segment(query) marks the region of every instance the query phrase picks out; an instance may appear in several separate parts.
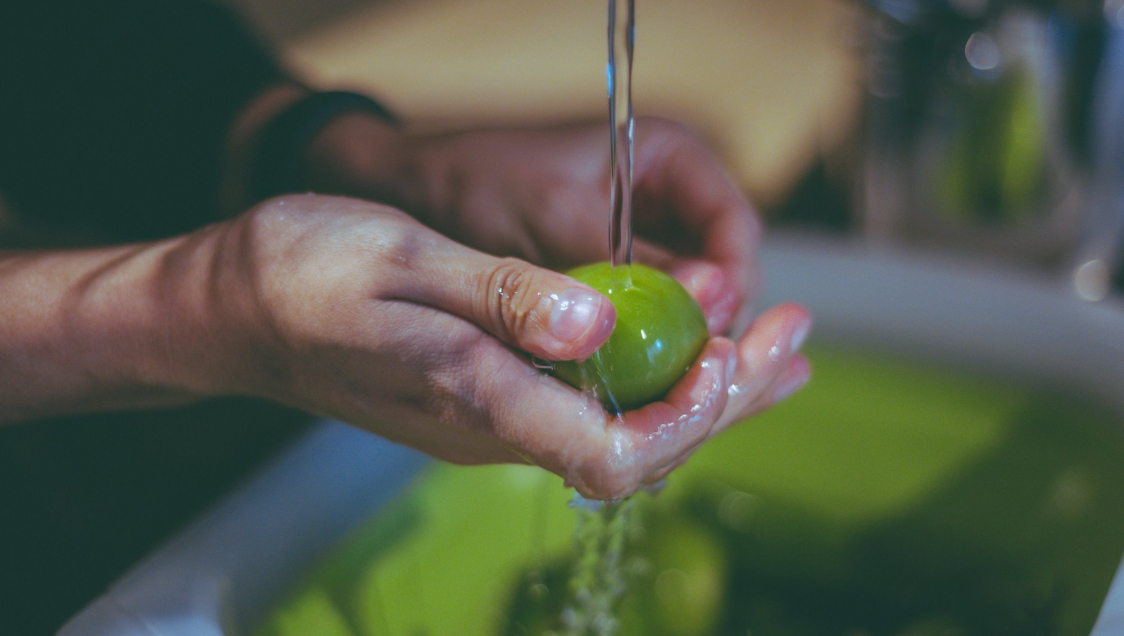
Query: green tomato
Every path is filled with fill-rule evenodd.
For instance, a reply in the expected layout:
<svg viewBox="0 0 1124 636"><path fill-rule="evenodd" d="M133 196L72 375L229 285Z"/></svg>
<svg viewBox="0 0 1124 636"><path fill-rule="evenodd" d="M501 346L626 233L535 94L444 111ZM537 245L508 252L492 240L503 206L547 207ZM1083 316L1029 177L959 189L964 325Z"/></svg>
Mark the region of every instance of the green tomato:
<svg viewBox="0 0 1124 636"><path fill-rule="evenodd" d="M604 405L612 411L626 411L660 399L686 372L705 346L709 336L705 319L697 304L677 281L661 271L642 265L613 268L606 262L576 268L566 273L606 295L613 302L617 315L616 325L608 341L585 362L557 362L554 372L556 376L574 387L593 390Z"/></svg>

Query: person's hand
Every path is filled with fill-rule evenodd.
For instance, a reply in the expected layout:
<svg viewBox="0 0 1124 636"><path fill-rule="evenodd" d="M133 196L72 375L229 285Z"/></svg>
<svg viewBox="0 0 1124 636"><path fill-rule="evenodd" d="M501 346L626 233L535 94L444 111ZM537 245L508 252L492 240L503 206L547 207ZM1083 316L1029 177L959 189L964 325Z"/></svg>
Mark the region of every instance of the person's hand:
<svg viewBox="0 0 1124 636"><path fill-rule="evenodd" d="M513 255L557 270L608 258L609 172L608 127L598 125L532 130L474 132L426 140L416 144L415 163L420 184L409 197L424 219L446 235L491 254ZM760 232L758 219L725 170L698 137L681 125L661 120L641 119L636 122L633 202L634 260L668 271L685 285L702 307L713 335L725 332L740 311L744 318L759 281L755 255Z"/></svg>
<svg viewBox="0 0 1124 636"><path fill-rule="evenodd" d="M666 270L682 283L702 308L712 335L746 330L737 343L737 371L731 383L729 404L707 438L733 423L745 419L799 389L810 377L808 361L797 353L810 328L810 318L803 308L786 304L753 318L750 308L761 278L755 255L762 227L756 214L714 154L690 129L670 121L644 118L636 120L633 195L634 260ZM415 144L417 183L405 197L427 222L450 236L489 253L513 255L556 269L607 259L610 168L607 127L601 124L532 130L484 131L438 137Z"/></svg>
<svg viewBox="0 0 1124 636"><path fill-rule="evenodd" d="M535 368L527 354L558 360L586 358L609 336L616 314L607 299L570 278L512 258L493 257L458 244L391 208L349 199L298 195L270 201L236 220L200 231L166 258L172 279L165 286L193 300L168 303L196 308L181 313L204 317L205 328L185 335L169 333L169 357L181 360L199 356L199 333L208 340L205 371L192 376L194 394L241 393L268 398L350 422L443 459L461 463L528 461L559 474L588 498L618 498L662 477L716 431L771 404L801 378L793 375L794 350L807 327L807 314L793 306L783 306L760 317L738 344L715 336L685 376L664 399L614 418L594 400Z"/></svg>
<svg viewBox="0 0 1124 636"><path fill-rule="evenodd" d="M609 169L608 132L603 125L561 127L541 130L483 131L420 139L402 138L389 145L377 134L364 135L360 117L334 123L317 143L320 171L333 189L390 198L439 231L488 253L516 256L556 270L608 257ZM713 336L744 327L751 316L749 308L760 278L755 255L761 227L755 214L716 158L692 132L676 123L642 118L637 122L633 206L636 260L664 269L677 278L700 304ZM796 353L811 322L804 309L787 304L756 317L737 343L738 361L726 410L704 438L757 412L801 387L809 377L808 361ZM390 161L373 149L388 146L405 160Z"/></svg>

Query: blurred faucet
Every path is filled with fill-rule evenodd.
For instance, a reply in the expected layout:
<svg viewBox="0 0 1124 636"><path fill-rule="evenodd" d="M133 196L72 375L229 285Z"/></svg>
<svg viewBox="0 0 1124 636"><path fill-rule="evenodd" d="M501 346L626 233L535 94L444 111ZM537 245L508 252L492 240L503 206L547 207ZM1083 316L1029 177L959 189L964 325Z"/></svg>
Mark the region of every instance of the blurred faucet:
<svg viewBox="0 0 1124 636"><path fill-rule="evenodd" d="M1079 296L1093 301L1106 297L1114 281L1124 283L1124 0L865 0L875 11L865 30L866 77L865 148L861 206L864 231L873 241L905 240L961 245L988 253L1022 259L1065 272Z"/></svg>

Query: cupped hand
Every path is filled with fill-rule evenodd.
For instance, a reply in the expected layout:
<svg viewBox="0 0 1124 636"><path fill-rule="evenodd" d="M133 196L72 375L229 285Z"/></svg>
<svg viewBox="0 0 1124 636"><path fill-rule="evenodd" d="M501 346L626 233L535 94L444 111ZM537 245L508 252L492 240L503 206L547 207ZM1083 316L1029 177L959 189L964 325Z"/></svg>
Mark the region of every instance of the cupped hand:
<svg viewBox="0 0 1124 636"><path fill-rule="evenodd" d="M472 132L426 140L418 144L416 164L420 184L411 198L422 211L421 216L445 234L487 253L516 256L557 270L608 258L608 224L610 169L607 126L597 125L546 129ZM686 286L702 307L712 334L724 333L739 313L745 315L759 282L755 256L760 231L757 217L719 161L696 135L682 125L658 119L640 119L636 121L633 200L635 260L666 270Z"/></svg>
<svg viewBox="0 0 1124 636"><path fill-rule="evenodd" d="M212 376L227 383L213 391L247 393L335 417L457 464L528 461L560 474L587 497L606 499L626 495L677 466L702 442L730 424L772 403L807 376L807 365L795 351L807 327L807 314L788 305L764 314L737 344L719 336L712 339L682 381L662 400L616 417L605 412L598 402L535 368L528 354L556 360L586 358L608 337L616 317L610 301L569 277L511 258L499 258L462 246L393 209L350 199L301 195L270 201L236 220L203 231L198 241L213 245L207 296L215 301L213 328L239 332Z"/></svg>

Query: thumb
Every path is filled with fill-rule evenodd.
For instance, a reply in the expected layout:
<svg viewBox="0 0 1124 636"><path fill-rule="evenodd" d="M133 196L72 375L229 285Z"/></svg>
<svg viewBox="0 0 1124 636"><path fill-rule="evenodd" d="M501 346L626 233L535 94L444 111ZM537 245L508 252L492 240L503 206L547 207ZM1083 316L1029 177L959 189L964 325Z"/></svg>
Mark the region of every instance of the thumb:
<svg viewBox="0 0 1124 636"><path fill-rule="evenodd" d="M466 319L513 347L547 360L582 360L589 357L607 340L615 325L616 313L610 300L592 288L562 274L535 266L516 258L498 258L468 248L436 234L412 260L410 280L399 297L433 306Z"/></svg>

